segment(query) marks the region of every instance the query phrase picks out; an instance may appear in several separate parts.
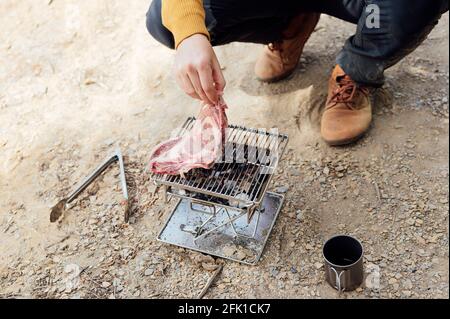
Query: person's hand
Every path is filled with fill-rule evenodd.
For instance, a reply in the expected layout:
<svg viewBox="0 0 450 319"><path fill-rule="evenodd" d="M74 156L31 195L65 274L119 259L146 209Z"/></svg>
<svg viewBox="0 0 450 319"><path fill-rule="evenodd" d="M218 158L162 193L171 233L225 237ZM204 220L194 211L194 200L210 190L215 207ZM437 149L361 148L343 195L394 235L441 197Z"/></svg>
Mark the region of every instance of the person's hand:
<svg viewBox="0 0 450 319"><path fill-rule="evenodd" d="M207 104L217 104L220 92L223 92L226 83L224 78L218 61L214 51L207 37L201 34L195 34L183 40L178 46L175 59L175 77L178 84L183 90L187 94L193 98L201 100Z"/></svg>

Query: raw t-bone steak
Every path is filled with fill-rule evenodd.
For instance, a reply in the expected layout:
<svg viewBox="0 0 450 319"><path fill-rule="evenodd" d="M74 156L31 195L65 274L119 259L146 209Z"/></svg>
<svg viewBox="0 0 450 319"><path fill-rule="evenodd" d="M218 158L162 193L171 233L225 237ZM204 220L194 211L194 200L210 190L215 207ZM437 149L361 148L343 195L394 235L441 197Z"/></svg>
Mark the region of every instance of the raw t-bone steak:
<svg viewBox="0 0 450 319"><path fill-rule="evenodd" d="M221 97L218 105L203 105L199 115L191 130L187 132L182 136L171 139L158 145L152 152L150 159L150 169L153 173L184 176L184 174L195 168L201 168L210 169L222 153L226 136L226 130L228 126L228 122L225 111L227 107Z"/></svg>

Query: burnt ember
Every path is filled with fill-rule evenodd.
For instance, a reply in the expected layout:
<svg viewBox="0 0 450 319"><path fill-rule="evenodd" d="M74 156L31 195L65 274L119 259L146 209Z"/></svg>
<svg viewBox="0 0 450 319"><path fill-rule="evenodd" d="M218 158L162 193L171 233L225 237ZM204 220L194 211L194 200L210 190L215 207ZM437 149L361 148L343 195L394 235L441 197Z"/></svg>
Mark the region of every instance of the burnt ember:
<svg viewBox="0 0 450 319"><path fill-rule="evenodd" d="M262 189L264 183L268 178L268 174L261 174L261 166L256 164L230 163L223 166L223 162L218 164L215 164L211 170L201 169L196 169L186 174L186 180L189 181L189 186L202 189L208 191L212 191L219 189L222 194L233 197L239 196L241 198L246 198L241 194L245 194L249 198L254 197L258 197L259 194L254 194L258 189ZM210 201L210 196L199 193L194 198ZM227 200L221 204L228 204Z"/></svg>

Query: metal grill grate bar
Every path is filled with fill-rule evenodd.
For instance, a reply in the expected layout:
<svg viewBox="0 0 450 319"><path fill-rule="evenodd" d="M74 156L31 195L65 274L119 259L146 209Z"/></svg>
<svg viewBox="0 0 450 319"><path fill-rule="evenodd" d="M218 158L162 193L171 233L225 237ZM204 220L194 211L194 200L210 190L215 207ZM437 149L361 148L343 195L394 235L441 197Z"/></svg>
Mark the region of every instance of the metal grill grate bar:
<svg viewBox="0 0 450 319"><path fill-rule="evenodd" d="M259 175L263 176L267 176L267 174L273 174L276 166L277 166L279 159L280 154L287 144L287 138L283 140L282 141L282 142L278 144L277 152L276 153L276 157L271 160L276 162L274 164L272 167L260 167L260 170L268 170L270 171L264 172L259 172ZM252 191L250 191L250 196L258 198L263 195L261 191L263 184L264 183L255 183Z"/></svg>
<svg viewBox="0 0 450 319"><path fill-rule="evenodd" d="M225 183L224 183L220 192L226 195L229 195L233 193L233 192L236 188L239 176L240 175L251 175L247 172L252 170L252 166L248 167L244 172L239 172L239 170L236 170L229 180L229 183L237 183L234 187L229 189L228 192L224 191ZM257 134L253 134L250 138L246 133L247 139L247 141L242 141L238 144L239 148L239 150L236 156L236 160L240 160L243 154L244 156L245 154L245 150L246 146L248 151L248 145L251 145L251 141L252 142L257 138ZM247 155L247 161L248 159L248 153Z"/></svg>
<svg viewBox="0 0 450 319"><path fill-rule="evenodd" d="M227 164L227 159L225 156L225 163L221 163L219 169L226 171L231 169L233 161L236 155L236 150L233 146L232 158L231 158ZM212 187L213 192L217 192L216 188L220 186L221 184L225 185L224 181L225 177L225 173L220 179L216 178ZM234 129L237 133L234 137L236 138L237 135L237 141L240 141L245 138L246 131L242 130L238 130ZM227 145L230 145L230 139L228 139L225 148L227 148ZM235 145L232 143L236 143L232 140L231 141L231 145ZM221 170L215 170L217 171L215 172L219 171Z"/></svg>
<svg viewBox="0 0 450 319"><path fill-rule="evenodd" d="M262 166L262 164L255 166L255 168L253 174L249 176L248 177L246 181L250 186L260 184L261 186L263 183L264 177L268 177L261 174L260 170ZM266 140L261 141L255 150L256 153L256 149L266 150L266 155L267 153L267 148L272 153L270 146L275 137L271 136L269 136ZM253 196L251 192L248 192L249 199L250 198L255 198L255 201L257 196ZM267 155L262 158L264 164L267 159ZM243 180L239 186L240 187L243 182ZM257 183L255 184L255 182L259 182Z"/></svg>
<svg viewBox="0 0 450 319"><path fill-rule="evenodd" d="M186 177L157 174L151 175L156 183L201 194L211 201L218 197L224 199L239 201L246 205L257 204L265 192L280 158L287 144L288 139L286 135L233 125L229 125L225 147L227 151L222 157L223 162L216 163L211 170L195 170L188 173ZM180 129L178 136L182 136L193 127L196 118L189 118ZM237 192L245 189L246 198L236 198Z"/></svg>
<svg viewBox="0 0 450 319"><path fill-rule="evenodd" d="M233 176L231 180L238 180L240 175L244 175L244 178L242 178L239 184L239 187L237 184L236 186L239 190L244 184L245 186L244 181L248 181L251 177L255 175L258 166L256 162L255 165L250 166L248 170L252 173L246 174L240 174L236 171ZM258 134L253 134L254 138L253 139L248 145L251 145L255 140L257 143L255 147L252 147L248 153L248 157L253 158L251 157L250 156L250 151L254 151L252 152L254 155L256 159L256 154L258 147L258 143L257 141L259 136ZM226 195L231 195L233 190L229 190L231 191Z"/></svg>

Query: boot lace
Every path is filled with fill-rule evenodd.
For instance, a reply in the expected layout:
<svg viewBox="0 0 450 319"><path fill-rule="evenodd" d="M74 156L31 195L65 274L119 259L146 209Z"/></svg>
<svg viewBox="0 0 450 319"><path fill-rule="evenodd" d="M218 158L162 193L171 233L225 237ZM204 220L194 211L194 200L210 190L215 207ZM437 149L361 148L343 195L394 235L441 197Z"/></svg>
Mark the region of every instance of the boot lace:
<svg viewBox="0 0 450 319"><path fill-rule="evenodd" d="M330 103L328 108L331 108L339 104L345 104L349 109L354 110L356 109L355 97L357 93L361 93L366 96L369 96L370 90L366 87L360 86L356 83L347 75L342 78L342 79L338 80L338 87L334 90L330 99Z"/></svg>

